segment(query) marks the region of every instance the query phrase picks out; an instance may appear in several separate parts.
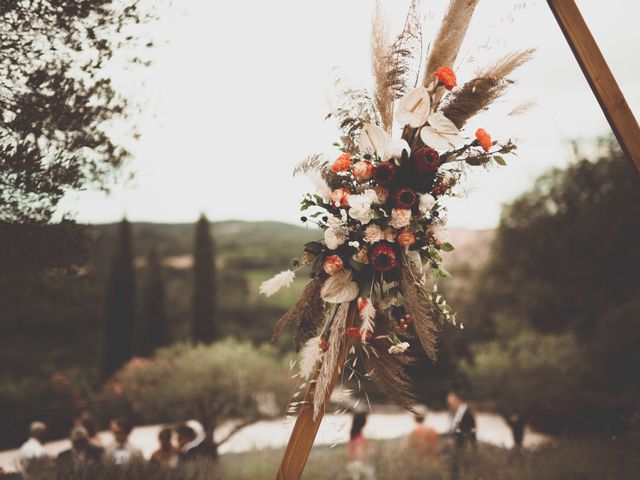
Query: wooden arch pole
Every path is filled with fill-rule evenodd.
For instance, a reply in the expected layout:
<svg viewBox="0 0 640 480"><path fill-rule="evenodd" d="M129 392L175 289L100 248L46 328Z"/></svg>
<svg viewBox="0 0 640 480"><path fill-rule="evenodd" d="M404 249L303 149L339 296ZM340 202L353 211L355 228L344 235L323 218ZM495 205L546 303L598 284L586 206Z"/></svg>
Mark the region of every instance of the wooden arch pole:
<svg viewBox="0 0 640 480"><path fill-rule="evenodd" d="M640 128L600 50L574 0L548 0L548 3L603 111L620 145L638 172L640 172Z"/></svg>
<svg viewBox="0 0 640 480"><path fill-rule="evenodd" d="M276 477L279 480L297 480L301 477L315 438L324 414L324 407L315 420L313 418L313 400L315 388L315 380L319 372L318 366L311 382L299 411ZM329 400L342 366L346 359L350 346L350 339L346 336L338 355L337 368L332 377L324 402L325 407ZM346 320L346 328L353 326L358 311L356 301L351 301Z"/></svg>

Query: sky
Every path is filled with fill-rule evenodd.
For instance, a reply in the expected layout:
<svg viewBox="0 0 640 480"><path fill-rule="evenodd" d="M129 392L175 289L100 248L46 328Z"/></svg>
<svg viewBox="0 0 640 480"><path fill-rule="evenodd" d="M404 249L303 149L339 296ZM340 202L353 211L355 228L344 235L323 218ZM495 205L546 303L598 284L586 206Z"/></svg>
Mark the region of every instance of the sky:
<svg viewBox="0 0 640 480"><path fill-rule="evenodd" d="M375 0L245 0L241 2L216 2L209 0L179 0L159 11L159 19L143 28L157 45L152 51L153 64L147 69L131 69L116 61L108 70L117 88L143 106L143 111L129 120L137 124L141 137L132 143L124 123L112 127L113 136L130 146L133 157L128 168L135 178L121 181L109 195L90 190L66 195L59 212L72 212L80 222L101 223L117 221L124 216L133 221L192 222L203 212L212 220L275 220L298 224L301 194L313 189L305 178L292 178L293 167L311 153L325 153L330 160L339 154L331 145L340 135L334 122L325 120L335 100L333 81L337 73L355 86L371 86L369 36ZM519 145L518 156L507 158L508 166L474 170L466 179L463 197L448 200L449 226L461 228L494 228L499 222L501 206L531 187L536 177L553 166L565 167L576 159L569 141L576 139L588 143L611 130L545 1L480 0L455 68L460 84L474 77L472 73L515 49L536 47L535 58L513 76L517 83L489 112L478 116L465 129L471 136L477 127L485 127L496 140L515 139ZM629 1L576 0L636 117L640 116L640 31L636 26L640 5ZM448 0L421 0L425 46L434 38ZM400 32L410 0L381 1L391 34ZM517 118L506 115L512 108L532 100L536 106Z"/></svg>

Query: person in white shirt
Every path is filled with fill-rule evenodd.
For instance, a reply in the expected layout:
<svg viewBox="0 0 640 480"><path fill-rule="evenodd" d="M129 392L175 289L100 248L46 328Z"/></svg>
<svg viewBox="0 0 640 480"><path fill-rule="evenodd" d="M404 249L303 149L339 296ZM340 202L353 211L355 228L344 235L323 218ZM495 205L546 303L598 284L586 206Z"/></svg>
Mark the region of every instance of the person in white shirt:
<svg viewBox="0 0 640 480"><path fill-rule="evenodd" d="M29 431L29 439L20 447L18 461L20 469L26 478L28 478L30 472L36 464L40 461L46 460L47 456L43 443L47 430L46 426L43 422L35 421L30 424Z"/></svg>
<svg viewBox="0 0 640 480"><path fill-rule="evenodd" d="M111 421L111 432L115 441L105 448L104 456L105 462L117 465L122 465L138 461L143 461L144 459L142 452L139 448L133 445L129 441L129 435L133 429L133 425L126 419L122 418Z"/></svg>

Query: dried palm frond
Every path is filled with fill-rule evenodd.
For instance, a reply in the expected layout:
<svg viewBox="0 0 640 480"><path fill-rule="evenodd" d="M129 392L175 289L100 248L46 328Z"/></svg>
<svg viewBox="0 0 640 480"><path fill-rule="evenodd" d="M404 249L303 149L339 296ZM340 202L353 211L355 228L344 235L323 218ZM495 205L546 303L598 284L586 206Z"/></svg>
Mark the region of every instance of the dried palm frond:
<svg viewBox="0 0 640 480"><path fill-rule="evenodd" d="M411 88L417 86L418 78L422 60L422 24L419 12L419 0L412 0L409 10L406 17L403 29L390 47L390 53L389 68L386 81L387 85L394 91L396 100L403 95Z"/></svg>
<svg viewBox="0 0 640 480"><path fill-rule="evenodd" d="M314 279L307 284L298 300L278 321L274 327L274 331L272 337L272 341L277 340L285 329L295 321L297 321L296 342L298 350L301 344L316 334L317 330L322 323L324 315L324 303L320 296L320 292L323 282L319 279Z"/></svg>
<svg viewBox="0 0 640 480"><path fill-rule="evenodd" d="M408 361L406 356L389 354L385 345L364 356L365 368L367 371L367 375L376 385L385 394L393 401L410 410L416 402L415 398L411 393L412 384L403 367Z"/></svg>
<svg viewBox="0 0 640 480"><path fill-rule="evenodd" d="M436 334L437 328L430 314L430 307L419 289L423 288L418 283L419 276L410 265L408 260L405 258L402 263L402 283L404 302L406 310L413 318L413 323L415 331L426 354L435 362L437 353L436 344Z"/></svg>
<svg viewBox="0 0 640 480"><path fill-rule="evenodd" d="M428 86L433 79L436 70L442 66L448 66L452 67L457 57L474 11L479 0L451 0L449 6L436 37L432 45L427 61L423 82L424 86Z"/></svg>
<svg viewBox="0 0 640 480"><path fill-rule="evenodd" d="M395 91L389 83L389 73L391 70L390 60L391 62L390 47L388 39L388 34L379 0L377 1L376 8L372 23L371 40L372 70L374 82L373 97L374 102L379 113L383 128L390 133L393 120L393 102L395 99Z"/></svg>
<svg viewBox="0 0 640 480"><path fill-rule="evenodd" d="M511 53L480 72L478 76L453 93L443 110L443 114L452 121L460 129L471 118L482 111L486 110L495 100L501 96L512 82L506 78L510 74L517 68L528 61L532 56L535 50L529 49Z"/></svg>
<svg viewBox="0 0 640 480"><path fill-rule="evenodd" d="M345 333L347 316L349 309L349 303L344 303L339 305L331 323L327 349L323 356L322 362L315 384L313 404L313 419L315 420L320 412L324 405L334 373L338 364L338 360L341 348L346 339Z"/></svg>
<svg viewBox="0 0 640 480"><path fill-rule="evenodd" d="M304 174L308 173L312 171L322 170L327 164L322 155L320 154L312 154L307 157L296 165L293 172L293 176L300 174Z"/></svg>

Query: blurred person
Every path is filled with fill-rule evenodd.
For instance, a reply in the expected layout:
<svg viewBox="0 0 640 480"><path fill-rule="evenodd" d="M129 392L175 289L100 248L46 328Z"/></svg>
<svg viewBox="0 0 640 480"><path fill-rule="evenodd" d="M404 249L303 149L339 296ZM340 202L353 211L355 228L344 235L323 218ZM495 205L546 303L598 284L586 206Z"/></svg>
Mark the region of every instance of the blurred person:
<svg viewBox="0 0 640 480"><path fill-rule="evenodd" d="M57 457L58 464L68 466L75 466L87 463L94 463L100 460L102 456L102 448L96 446L91 444L89 435L86 429L81 426L75 426L70 433L71 448L63 451Z"/></svg>
<svg viewBox="0 0 640 480"><path fill-rule="evenodd" d="M476 426L475 417L468 405L456 392L450 392L446 399L448 408L452 416L449 434L449 443L452 448L451 452L451 473L453 479L457 479L463 470L467 470L470 462L468 449L476 447Z"/></svg>
<svg viewBox="0 0 640 480"><path fill-rule="evenodd" d="M178 449L172 444L172 430L169 428L162 428L158 435L158 439L161 447L152 454L150 461L159 465L172 468L177 466L178 462Z"/></svg>
<svg viewBox="0 0 640 480"><path fill-rule="evenodd" d="M103 447L103 443L98 434L99 430L98 425L94 417L88 412L83 412L77 420L77 426L82 426L86 430L89 437L90 443L95 446L101 448Z"/></svg>
<svg viewBox="0 0 640 480"><path fill-rule="evenodd" d="M366 413L358 412L353 415L352 425L350 433L350 439L347 445L347 457L348 461L346 467L350 479L355 480L371 480L375 479L375 472L374 468L370 463L370 456L373 450L371 446L362 433L368 419Z"/></svg>
<svg viewBox="0 0 640 480"><path fill-rule="evenodd" d="M33 466L40 463L48 458L43 444L44 439L46 435L47 429L46 425L42 422L38 421L33 421L29 427L29 439L19 448L18 461L19 466L25 477L28 478Z"/></svg>
<svg viewBox="0 0 640 480"><path fill-rule="evenodd" d="M207 440L203 431L196 432L193 428L186 424L184 424L177 427L176 429L179 451L179 460L182 462L187 462L195 459L206 458L214 459L214 453L212 445Z"/></svg>
<svg viewBox="0 0 640 480"><path fill-rule="evenodd" d="M439 443L439 435L432 427L425 425L425 421L428 414L428 409L423 406L418 406L414 408L414 419L416 424L413 430L409 435L407 439L407 448L420 458L424 458L430 465L436 465L438 458L437 458Z"/></svg>
<svg viewBox="0 0 640 480"><path fill-rule="evenodd" d="M123 465L132 462L141 461L144 459L141 450L129 442L129 437L133 429L133 425L128 419L122 418L111 420L111 431L114 441L105 447L104 456L105 462L117 465Z"/></svg>

